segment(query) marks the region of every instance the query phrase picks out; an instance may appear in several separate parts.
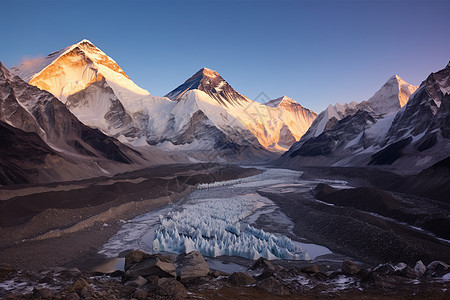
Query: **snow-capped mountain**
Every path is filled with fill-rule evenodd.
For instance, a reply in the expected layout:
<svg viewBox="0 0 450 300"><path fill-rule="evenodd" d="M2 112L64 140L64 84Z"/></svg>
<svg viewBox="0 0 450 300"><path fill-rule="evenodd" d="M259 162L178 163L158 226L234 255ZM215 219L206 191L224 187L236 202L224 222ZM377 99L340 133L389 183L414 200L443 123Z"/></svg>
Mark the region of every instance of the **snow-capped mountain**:
<svg viewBox="0 0 450 300"><path fill-rule="evenodd" d="M315 113L303 108L299 104L292 102L275 107L266 106L251 100L235 91L218 73L206 68L201 69L184 83L163 97L155 97L132 82L116 62L87 40L55 52L44 58L27 62L10 70L32 84L55 95L86 125L99 129L106 134L137 146L154 145L166 150L219 151L247 153L285 150L303 135L315 117Z"/></svg>
<svg viewBox="0 0 450 300"><path fill-rule="evenodd" d="M165 96L173 100L178 101L188 90L199 90L204 92L214 99L220 104L225 107L232 106L241 106L246 104L251 100L240 94L233 89L217 72L207 68L202 68L189 79Z"/></svg>
<svg viewBox="0 0 450 300"><path fill-rule="evenodd" d="M146 135L146 120L148 116L145 110L147 102L158 101L169 102L169 100L151 96L149 92L137 86L113 60L87 40L82 40L81 42L55 52L43 58L25 62L19 66L11 69L12 72L32 84L51 93L64 103L84 124L101 130L108 135L116 137L122 135L127 136L129 140L135 140Z"/></svg>
<svg viewBox="0 0 450 300"><path fill-rule="evenodd" d="M355 114L359 110L364 110L371 113L374 116L378 118L390 113L395 113L406 104L410 96L418 87L407 83L397 75L394 75L386 81L386 82L372 97L365 101L359 102L353 101L342 105L338 103L334 105L329 105L326 110L321 112L314 121L308 131L303 137L301 143L313 137L317 137L323 132L330 129L340 120L341 120L347 116Z"/></svg>
<svg viewBox="0 0 450 300"><path fill-rule="evenodd" d="M318 128L315 121L306 135L279 159L281 164L320 165L349 166L380 165L388 165L411 171L423 169L450 155L450 63L443 70L432 74L422 83L418 89L403 82L396 76L392 77L372 98L364 102L365 109L361 108L360 104L354 104L347 106L347 112L353 107L358 108L356 113L348 114L314 137L313 130ZM415 90L405 105L395 113L398 98L399 107L405 97L413 90ZM320 114L316 121L321 123ZM399 94L393 98L392 93ZM386 102L379 100L386 98ZM330 111L323 112L323 116Z"/></svg>
<svg viewBox="0 0 450 300"><path fill-rule="evenodd" d="M214 105L216 107L207 114L208 118L220 127L226 124L231 131L233 126L244 127L246 136L248 136L248 130L257 140L257 144L261 145L266 149L273 151L285 150L302 136L310 125L316 116L314 112L304 108L299 104L286 96L275 100L270 104L261 104L241 95L237 92L215 71L205 68L203 68L184 83L166 95L173 100L178 101L188 92L210 105ZM213 115L209 114L218 109L222 113ZM233 124L231 127L227 124Z"/></svg>
<svg viewBox="0 0 450 300"><path fill-rule="evenodd" d="M104 135L99 131L86 126L79 121L61 102L48 92L40 89L25 82L20 78L11 74L0 62L0 120L2 124L2 144L7 154L2 155L2 161L8 161L9 167L2 170L2 174L10 174L1 180L7 182L9 177L11 182L32 181L36 180L43 181L58 178L58 173L64 174L65 178L69 179L102 175L114 169L113 165L121 164L130 165L143 159L139 153L126 147L116 140ZM30 160L24 151L24 157L19 156L19 152L8 152L6 141L17 143L16 148L34 150L28 154L31 156L36 155L36 160ZM20 174L16 179L15 170L29 170L28 174ZM27 136L31 139L28 141L23 137Z"/></svg>

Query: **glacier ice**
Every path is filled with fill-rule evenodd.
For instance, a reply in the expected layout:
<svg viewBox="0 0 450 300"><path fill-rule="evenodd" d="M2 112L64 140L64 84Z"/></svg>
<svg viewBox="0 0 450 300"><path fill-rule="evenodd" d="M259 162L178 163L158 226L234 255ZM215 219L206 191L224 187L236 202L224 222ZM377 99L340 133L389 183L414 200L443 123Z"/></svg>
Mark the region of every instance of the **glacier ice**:
<svg viewBox="0 0 450 300"><path fill-rule="evenodd" d="M156 230L152 248L156 252L165 251L178 253L196 250L209 257L216 257L221 255L238 256L254 260L261 257L273 259L309 260L308 254L286 236L275 235L241 222L242 220L253 213L254 203L243 201L244 199L237 197L235 198L221 198L209 199L186 205L182 211L170 212L164 217L160 214L160 226Z"/></svg>

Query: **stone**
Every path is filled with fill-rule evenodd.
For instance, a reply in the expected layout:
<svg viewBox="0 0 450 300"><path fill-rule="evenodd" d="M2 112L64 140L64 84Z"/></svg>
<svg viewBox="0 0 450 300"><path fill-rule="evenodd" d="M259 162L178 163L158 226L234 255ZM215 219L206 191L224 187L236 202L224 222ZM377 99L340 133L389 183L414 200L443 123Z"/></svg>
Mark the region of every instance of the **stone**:
<svg viewBox="0 0 450 300"><path fill-rule="evenodd" d="M66 289L70 292L75 292L79 293L84 289L82 288L88 287L92 289L92 288L89 283L88 283L82 278L80 278L76 280Z"/></svg>
<svg viewBox="0 0 450 300"><path fill-rule="evenodd" d="M73 292L71 293L70 293L63 299L68 300L79 300L80 298L77 293Z"/></svg>
<svg viewBox="0 0 450 300"><path fill-rule="evenodd" d="M80 292L80 296L84 298L94 297L95 292L91 285L86 285L88 286L83 287L81 291Z"/></svg>
<svg viewBox="0 0 450 300"><path fill-rule="evenodd" d="M427 272L425 272L433 277L441 277L448 273L449 271L450 266L445 263L441 261L434 261L428 265L427 268Z"/></svg>
<svg viewBox="0 0 450 300"><path fill-rule="evenodd" d="M136 287L140 287L146 284L147 283L147 279L143 278L142 276L138 276L136 279L129 281L126 283L127 285Z"/></svg>
<svg viewBox="0 0 450 300"><path fill-rule="evenodd" d="M417 261L415 266L414 269L414 270L418 276L423 276L427 270L427 268L420 259L419 261Z"/></svg>
<svg viewBox="0 0 450 300"><path fill-rule="evenodd" d="M176 271L177 277L182 281L186 281L201 277L207 276L209 272L209 267L207 263L202 254L197 251L193 251L187 254L181 254L175 259Z"/></svg>
<svg viewBox="0 0 450 300"><path fill-rule="evenodd" d="M241 286L245 286L252 285L256 283L256 280L250 275L244 272L235 272L228 278L228 282L229 282L234 285Z"/></svg>
<svg viewBox="0 0 450 300"><path fill-rule="evenodd" d="M155 275L159 277L176 277L175 267L170 259L159 254L151 255L142 252L146 255L140 254L130 254L126 271L123 276L126 278L136 278L139 276L143 276L143 277Z"/></svg>
<svg viewBox="0 0 450 300"><path fill-rule="evenodd" d="M344 260L343 263L342 268L342 272L347 275L352 275L357 274L360 270L360 269L353 261L349 260Z"/></svg>
<svg viewBox="0 0 450 300"><path fill-rule="evenodd" d="M282 284L277 280L273 277L269 277L257 283L257 287L261 288L269 293L276 295L284 295L288 294L288 292Z"/></svg>
<svg viewBox="0 0 450 300"><path fill-rule="evenodd" d="M395 270L393 266L389 264L382 264L378 266L372 271L372 272L376 273L382 276L385 276L393 274Z"/></svg>
<svg viewBox="0 0 450 300"><path fill-rule="evenodd" d="M125 262L124 269L125 271L129 269L131 265L138 263L145 258L147 258L151 257L151 255L143 251L139 250L133 250L126 253L125 258Z"/></svg>
<svg viewBox="0 0 450 300"><path fill-rule="evenodd" d="M185 299L188 295L188 294L184 286L179 282L173 278L161 278L158 280L157 287L157 294L161 296L176 300L183 299Z"/></svg>
<svg viewBox="0 0 450 300"><path fill-rule="evenodd" d="M257 260L256 261L251 268L251 270L266 270L272 272L272 273L277 271L278 270L277 266L268 260L262 257Z"/></svg>
<svg viewBox="0 0 450 300"><path fill-rule="evenodd" d="M52 298L53 296L53 294L51 290L50 289L42 288L35 287L32 292L32 298L38 298L45 299Z"/></svg>
<svg viewBox="0 0 450 300"><path fill-rule="evenodd" d="M395 275L399 275L403 277L410 278L412 279L417 278L417 275L415 271L411 267L407 266L403 268L394 272Z"/></svg>
<svg viewBox="0 0 450 300"><path fill-rule="evenodd" d="M319 269L317 265L315 264L311 265L309 265L301 268L300 271L304 273L314 274L319 272Z"/></svg>
<svg viewBox="0 0 450 300"><path fill-rule="evenodd" d="M147 298L148 294L148 292L146 290L142 289L136 289L133 295L134 298L138 300L143 300Z"/></svg>

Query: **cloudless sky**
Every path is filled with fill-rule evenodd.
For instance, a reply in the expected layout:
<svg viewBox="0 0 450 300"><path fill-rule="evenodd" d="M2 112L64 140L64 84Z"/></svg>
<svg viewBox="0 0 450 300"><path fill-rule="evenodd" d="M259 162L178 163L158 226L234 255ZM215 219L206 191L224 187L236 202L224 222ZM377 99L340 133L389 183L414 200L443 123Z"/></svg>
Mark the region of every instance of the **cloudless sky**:
<svg viewBox="0 0 450 300"><path fill-rule="evenodd" d="M430 73L442 69L450 61L450 1L427 0L419 1L394 0L314 1L221 1L217 0L203 1L81 1L26 1L0 0L0 61L9 68L19 64L25 59L43 56L87 38L115 60L134 82L156 96L163 96L186 80L202 67L214 69L239 92L254 100L262 91L271 98L287 95L306 107L320 113L329 104L366 100L376 92L388 78L395 74L412 84L419 85Z"/></svg>

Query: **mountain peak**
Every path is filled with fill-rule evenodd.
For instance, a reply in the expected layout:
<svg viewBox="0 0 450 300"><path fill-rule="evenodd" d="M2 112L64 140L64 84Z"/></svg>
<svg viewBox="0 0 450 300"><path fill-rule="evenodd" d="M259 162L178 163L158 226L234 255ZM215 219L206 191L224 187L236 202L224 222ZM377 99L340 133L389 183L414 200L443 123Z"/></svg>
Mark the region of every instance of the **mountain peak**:
<svg viewBox="0 0 450 300"><path fill-rule="evenodd" d="M296 101L289 97L284 95L284 96L271 100L263 104L270 107L277 107L281 104L290 105L294 104L301 105L296 102Z"/></svg>
<svg viewBox="0 0 450 300"><path fill-rule="evenodd" d="M214 70L210 70L212 69L206 68L205 67L200 70L204 76L206 76L212 78L219 76L221 76Z"/></svg>
<svg viewBox="0 0 450 300"><path fill-rule="evenodd" d="M215 71L207 68L202 68L178 87L170 92L165 96L172 100L177 101L189 90L199 90L204 92L217 101L221 105L226 107L230 106L242 105L250 100L237 92Z"/></svg>

